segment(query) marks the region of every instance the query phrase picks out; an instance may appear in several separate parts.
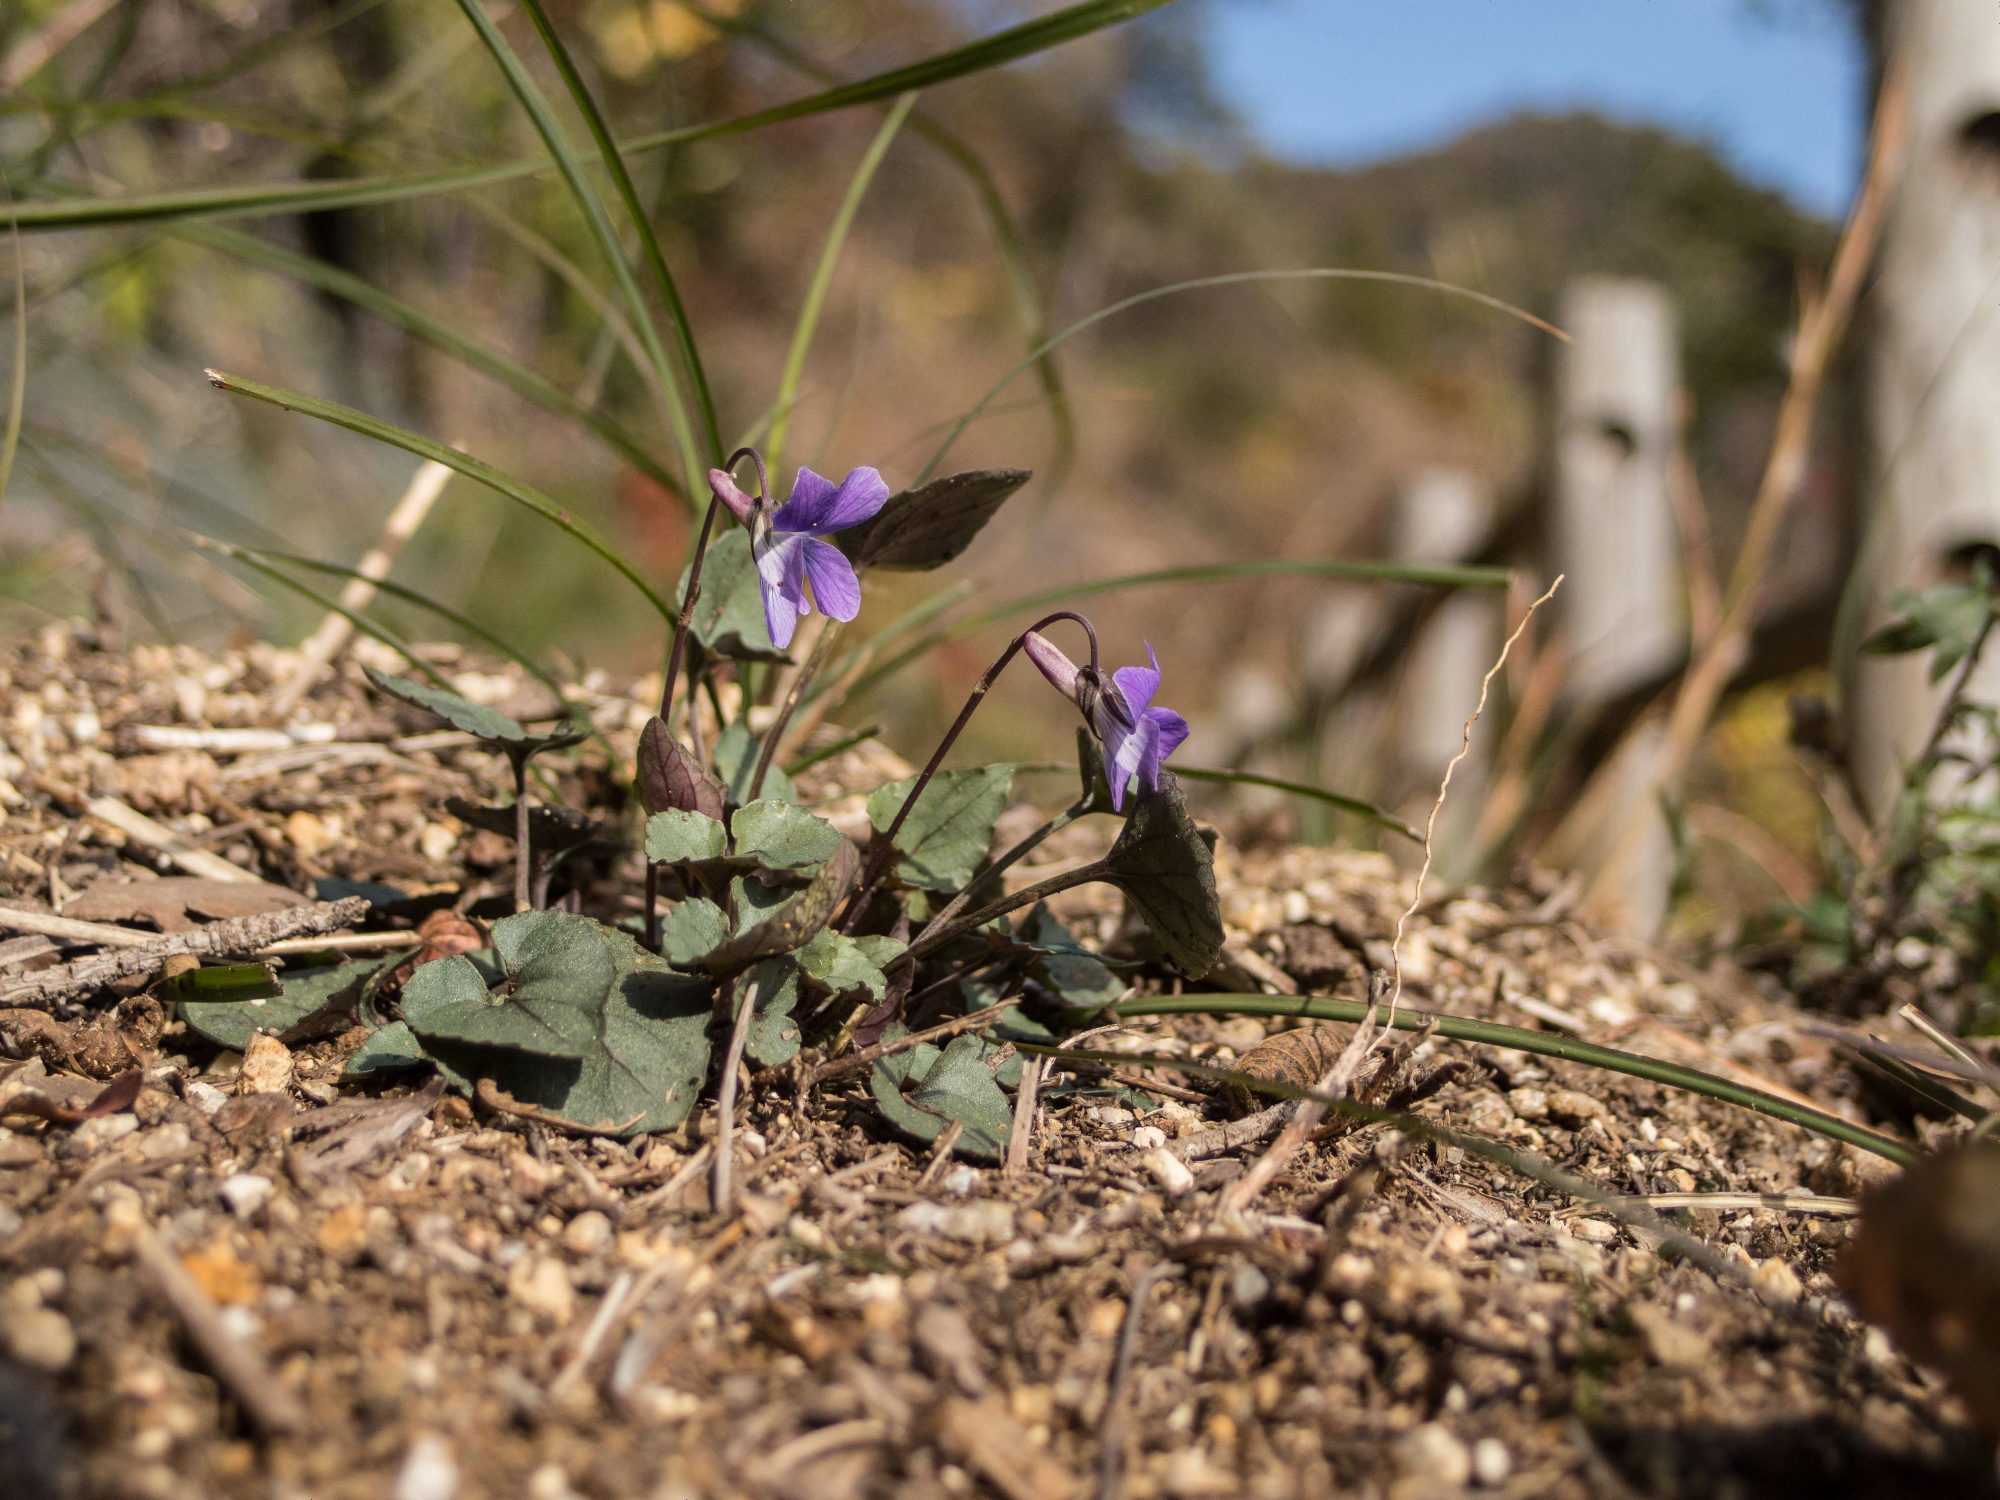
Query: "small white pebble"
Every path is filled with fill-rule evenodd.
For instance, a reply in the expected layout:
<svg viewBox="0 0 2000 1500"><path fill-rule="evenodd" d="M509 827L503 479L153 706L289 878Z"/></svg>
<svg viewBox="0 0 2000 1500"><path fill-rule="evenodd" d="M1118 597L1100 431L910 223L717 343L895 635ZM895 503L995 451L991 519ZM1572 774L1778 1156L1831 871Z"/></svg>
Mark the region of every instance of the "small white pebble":
<svg viewBox="0 0 2000 1500"><path fill-rule="evenodd" d="M270 1177L248 1173L238 1173L224 1179L217 1187L217 1192L229 1209L239 1217L247 1218L269 1201L274 1185Z"/></svg>
<svg viewBox="0 0 2000 1500"><path fill-rule="evenodd" d="M1472 1457L1466 1445L1440 1422L1428 1422L1411 1429L1395 1441L1395 1454L1398 1470L1403 1476L1439 1490L1461 1489L1472 1475Z"/></svg>
<svg viewBox="0 0 2000 1500"><path fill-rule="evenodd" d="M444 1438L433 1433L418 1438L412 1445L398 1473L393 1494L394 1500L454 1500L458 1489L459 1473L452 1448Z"/></svg>
<svg viewBox="0 0 2000 1500"><path fill-rule="evenodd" d="M976 1168L966 1164L960 1164L952 1169L945 1177L942 1184L944 1191L953 1195L963 1197L972 1193L979 1183L980 1175Z"/></svg>
<svg viewBox="0 0 2000 1500"><path fill-rule="evenodd" d="M600 1211L588 1210L571 1219L561 1232L561 1241L565 1248L576 1254L587 1256L603 1253L611 1247L615 1239L615 1233L608 1217Z"/></svg>
<svg viewBox="0 0 2000 1500"><path fill-rule="evenodd" d="M72 1324L60 1311L40 1306L18 1306L10 1310L5 1320L4 1334L7 1350L23 1364L52 1373L66 1368L76 1354L77 1340Z"/></svg>
<svg viewBox="0 0 2000 1500"><path fill-rule="evenodd" d="M205 1115L213 1116L230 1097L219 1087L198 1079L187 1081L184 1087L186 1099Z"/></svg>
<svg viewBox="0 0 2000 1500"><path fill-rule="evenodd" d="M1500 1440L1490 1437L1480 1439L1473 1444L1471 1454L1472 1477L1475 1483L1485 1488L1498 1488L1505 1484L1512 1471L1512 1456L1506 1445Z"/></svg>
<svg viewBox="0 0 2000 1500"><path fill-rule="evenodd" d="M1157 1126L1147 1125L1135 1129L1129 1138L1133 1147L1142 1150L1151 1150L1163 1146L1167 1139L1166 1132Z"/></svg>
<svg viewBox="0 0 2000 1500"><path fill-rule="evenodd" d="M1567 1228L1572 1237L1593 1245L1609 1245L1615 1243L1620 1235L1617 1225L1601 1220L1591 1219L1576 1219L1568 1222Z"/></svg>
<svg viewBox="0 0 2000 1500"><path fill-rule="evenodd" d="M1162 1146L1147 1152L1143 1159L1143 1164L1163 1189L1174 1196L1183 1196L1194 1188L1195 1178L1191 1169L1177 1156Z"/></svg>

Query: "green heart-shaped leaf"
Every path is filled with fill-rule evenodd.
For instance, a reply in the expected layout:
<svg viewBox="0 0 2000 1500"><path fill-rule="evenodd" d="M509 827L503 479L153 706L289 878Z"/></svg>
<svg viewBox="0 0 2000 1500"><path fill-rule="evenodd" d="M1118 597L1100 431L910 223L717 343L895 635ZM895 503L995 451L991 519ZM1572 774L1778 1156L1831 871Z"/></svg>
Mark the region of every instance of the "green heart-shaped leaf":
<svg viewBox="0 0 2000 1500"><path fill-rule="evenodd" d="M897 835L895 874L904 884L954 894L972 880L991 843L994 824L1003 810L1012 785L1013 768L1007 764L940 772L931 779ZM879 787L867 800L868 815L878 833L885 832L897 817L917 780L911 777Z"/></svg>

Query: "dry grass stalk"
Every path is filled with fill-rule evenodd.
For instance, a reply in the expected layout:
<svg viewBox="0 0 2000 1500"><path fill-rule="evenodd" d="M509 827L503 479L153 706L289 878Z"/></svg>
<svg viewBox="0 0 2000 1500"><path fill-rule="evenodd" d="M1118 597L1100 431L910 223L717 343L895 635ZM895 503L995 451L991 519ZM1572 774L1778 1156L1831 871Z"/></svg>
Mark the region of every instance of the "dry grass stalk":
<svg viewBox="0 0 2000 1500"><path fill-rule="evenodd" d="M1302 1101L1269 1149L1223 1196L1221 1210L1226 1213L1244 1211L1294 1157L1326 1114L1325 1098L1344 1094L1360 1065L1384 1031L1375 1024L1375 1008L1373 1004L1336 1061L1318 1081L1314 1097ZM1400 1002L1402 987L1401 945L1408 922L1421 906L1425 884L1433 862L1436 824L1446 804L1455 771L1470 752L1472 731L1486 709L1492 682L1505 667L1512 650L1542 606L1552 599L1564 580L1559 574L1544 592L1530 603L1504 642L1498 656L1482 678L1478 700L1463 726L1460 750L1448 762L1425 824L1423 856L1410 901L1399 914L1392 939L1392 971L1387 988L1391 1023Z"/></svg>

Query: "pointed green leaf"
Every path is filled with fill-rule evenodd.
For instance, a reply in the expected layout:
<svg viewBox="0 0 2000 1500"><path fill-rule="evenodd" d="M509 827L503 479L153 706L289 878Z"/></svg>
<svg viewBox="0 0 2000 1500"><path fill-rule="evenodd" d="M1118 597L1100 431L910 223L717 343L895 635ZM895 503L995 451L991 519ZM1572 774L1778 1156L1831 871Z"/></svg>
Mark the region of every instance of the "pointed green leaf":
<svg viewBox="0 0 2000 1500"><path fill-rule="evenodd" d="M761 961L741 981L756 986L755 1006L746 1041L746 1054L762 1066L777 1067L792 1060L800 1050L801 1025L792 1014L799 997L799 967L794 954Z"/></svg>
<svg viewBox="0 0 2000 1500"><path fill-rule="evenodd" d="M932 778L897 835L895 875L906 884L940 892L955 892L971 882L991 843L993 827L1004 807L1012 784L1013 768L1005 764L942 772ZM878 833L886 831L900 812L917 780L915 776L879 787L867 800L868 815Z"/></svg>
<svg viewBox="0 0 2000 1500"><path fill-rule="evenodd" d="M907 946L900 941L885 937L852 939L827 927L799 948L794 956L802 970L835 998L864 994L877 1001L885 997L887 982L881 966Z"/></svg>
<svg viewBox="0 0 2000 1500"><path fill-rule="evenodd" d="M371 666L363 668L370 680L379 688L402 700L443 718L455 728L485 741L502 744L520 744L532 741L551 743L560 736L533 737L518 721L488 706L477 704L455 692L387 674Z"/></svg>
<svg viewBox="0 0 2000 1500"><path fill-rule="evenodd" d="M1224 936L1209 841L1187 813L1184 800L1172 773L1162 772L1158 790L1138 796L1127 823L1106 859L1113 872L1109 878L1124 891L1169 960L1187 976L1197 978L1209 971L1220 955Z"/></svg>
<svg viewBox="0 0 2000 1500"><path fill-rule="evenodd" d="M699 960L701 967L720 974L762 959L797 949L824 928L859 880L860 860L852 844L843 838L809 884L802 888L769 885L753 877L732 881L732 894L737 906L734 934Z"/></svg>
<svg viewBox="0 0 2000 1500"><path fill-rule="evenodd" d="M691 897L674 904L662 916L659 928L662 955L678 968L692 967L723 944L729 936L727 916L719 905L705 898Z"/></svg>
<svg viewBox="0 0 2000 1500"><path fill-rule="evenodd" d="M765 798L741 807L731 819L737 856L770 871L790 871L816 868L832 857L846 837L831 824L788 801Z"/></svg>
<svg viewBox="0 0 2000 1500"><path fill-rule="evenodd" d="M792 658L773 646L764 610L761 585L747 531L734 527L712 540L704 556L700 593L689 625L694 638L710 652L729 659L786 663ZM675 597L684 598L688 580L686 568L677 582Z"/></svg>
<svg viewBox="0 0 2000 1500"><path fill-rule="evenodd" d="M994 1049L978 1036L956 1037L942 1053L927 1044L880 1060L871 1072L870 1088L888 1121L922 1141L934 1141L954 1119L965 1127L954 1148L958 1154L988 1160L1000 1159L1011 1128L1013 1109L987 1062Z"/></svg>
<svg viewBox="0 0 2000 1500"><path fill-rule="evenodd" d="M691 863L721 858L727 849L728 831L718 820L700 812L670 809L654 813L646 822L645 855L653 863L675 864Z"/></svg>
<svg viewBox="0 0 2000 1500"><path fill-rule="evenodd" d="M839 535L838 542L858 566L915 570L932 570L958 558L1001 507L1032 475L1024 469L997 469L966 472L947 476L892 496L874 518Z"/></svg>

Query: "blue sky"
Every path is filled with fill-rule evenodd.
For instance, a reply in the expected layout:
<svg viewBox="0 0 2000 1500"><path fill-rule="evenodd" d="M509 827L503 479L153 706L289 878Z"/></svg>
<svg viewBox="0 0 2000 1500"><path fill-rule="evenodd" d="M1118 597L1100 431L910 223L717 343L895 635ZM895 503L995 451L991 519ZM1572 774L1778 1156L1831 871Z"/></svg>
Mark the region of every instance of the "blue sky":
<svg viewBox="0 0 2000 1500"><path fill-rule="evenodd" d="M1845 207L1857 176L1862 126L1859 104L1864 64L1857 41L1831 0L1498 0L1208 0L1212 66L1219 91L1274 155L1303 162L1352 166L1440 144L1474 125L1522 108L1550 112L1590 107L1619 119L1667 125L1707 139L1750 179L1782 189L1803 207L1831 216Z"/></svg>

